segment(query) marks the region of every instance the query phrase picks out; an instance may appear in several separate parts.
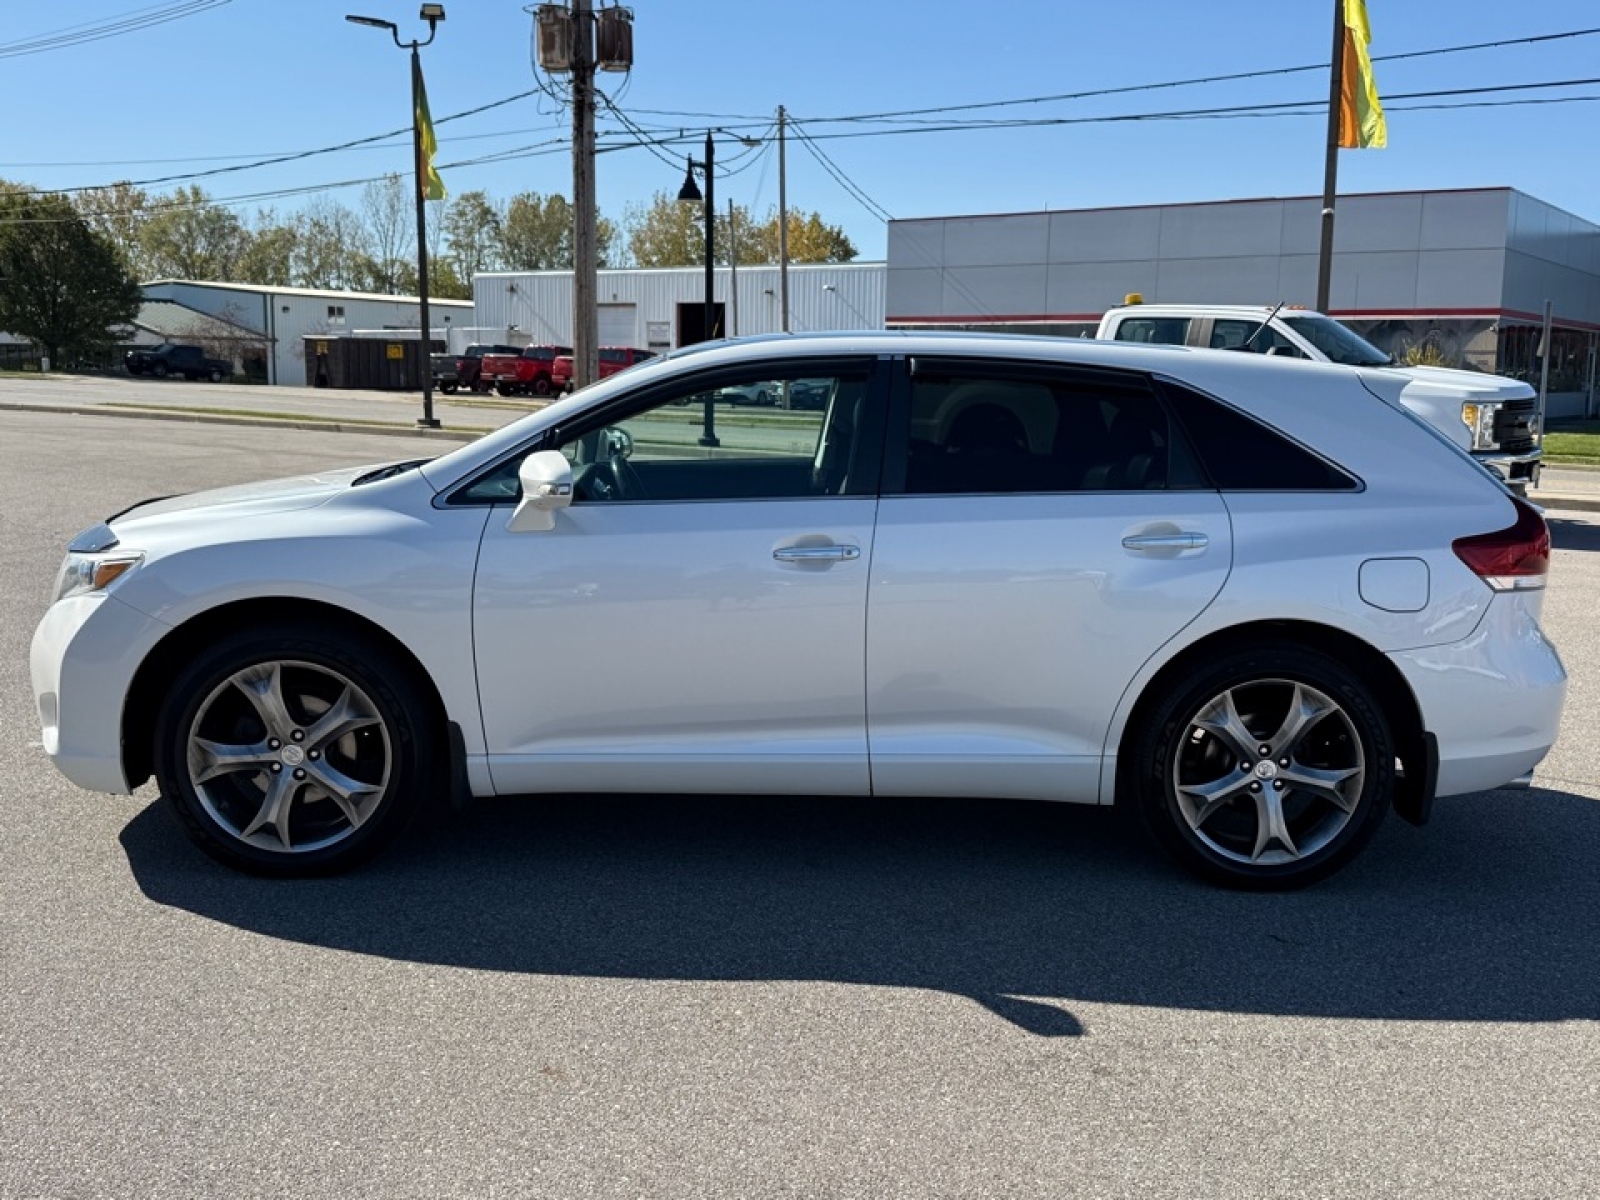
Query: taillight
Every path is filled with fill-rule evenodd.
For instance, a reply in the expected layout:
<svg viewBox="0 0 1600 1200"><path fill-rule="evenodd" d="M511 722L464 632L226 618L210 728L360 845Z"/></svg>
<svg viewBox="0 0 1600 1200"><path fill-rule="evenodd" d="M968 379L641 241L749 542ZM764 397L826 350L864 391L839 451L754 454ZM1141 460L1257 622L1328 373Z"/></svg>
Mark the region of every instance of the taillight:
<svg viewBox="0 0 1600 1200"><path fill-rule="evenodd" d="M1503 591L1544 588L1549 567L1550 539L1548 528L1539 512L1523 500L1511 496L1518 517L1513 525L1499 531L1456 539L1452 545L1455 554L1494 590Z"/></svg>

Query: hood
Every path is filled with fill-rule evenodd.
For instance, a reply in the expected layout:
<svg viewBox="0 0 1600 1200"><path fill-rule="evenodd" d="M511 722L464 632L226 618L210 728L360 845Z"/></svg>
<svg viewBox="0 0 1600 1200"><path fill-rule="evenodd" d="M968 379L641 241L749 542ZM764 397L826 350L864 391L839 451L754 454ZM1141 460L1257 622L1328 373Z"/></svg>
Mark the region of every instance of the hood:
<svg viewBox="0 0 1600 1200"><path fill-rule="evenodd" d="M232 486L142 502L110 518L107 523L113 525L197 509L229 509L229 515L242 516L290 511L315 507L347 489L358 479L393 464L376 464Z"/></svg>
<svg viewBox="0 0 1600 1200"><path fill-rule="evenodd" d="M1432 367L1395 367L1390 369L1430 387L1458 394L1465 398L1487 401L1535 398L1536 393L1530 384L1500 376L1466 370Z"/></svg>

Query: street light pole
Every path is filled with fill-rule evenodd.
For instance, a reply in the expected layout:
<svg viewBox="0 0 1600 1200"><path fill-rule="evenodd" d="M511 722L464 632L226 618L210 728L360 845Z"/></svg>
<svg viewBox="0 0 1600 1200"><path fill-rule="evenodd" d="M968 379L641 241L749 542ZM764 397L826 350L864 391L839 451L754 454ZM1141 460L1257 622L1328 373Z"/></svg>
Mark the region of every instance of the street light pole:
<svg viewBox="0 0 1600 1200"><path fill-rule="evenodd" d="M680 201L691 202L702 201L702 196L694 181L695 167L701 168L707 182L703 198L705 271L702 341L712 340L715 322L714 315L714 142L712 134L709 130L706 135L704 161L697 163L692 157L688 158L685 182L677 196ZM698 440L700 445L711 447L721 445L715 434L714 396L709 393L704 406L703 434Z"/></svg>
<svg viewBox="0 0 1600 1200"><path fill-rule="evenodd" d="M423 416L416 422L422 428L440 428L440 422L434 416L431 355L431 321L429 299L429 270L426 239L426 203L428 164L424 156L422 114L424 89L419 50L433 41L437 31L437 23L445 19L444 7L437 3L422 3L419 18L428 22L430 32L426 40L402 41L395 23L383 19L354 15L345 16L348 22L389 30L397 47L410 50L414 182L416 193L416 220L418 243L418 282L420 329L420 364L423 393Z"/></svg>

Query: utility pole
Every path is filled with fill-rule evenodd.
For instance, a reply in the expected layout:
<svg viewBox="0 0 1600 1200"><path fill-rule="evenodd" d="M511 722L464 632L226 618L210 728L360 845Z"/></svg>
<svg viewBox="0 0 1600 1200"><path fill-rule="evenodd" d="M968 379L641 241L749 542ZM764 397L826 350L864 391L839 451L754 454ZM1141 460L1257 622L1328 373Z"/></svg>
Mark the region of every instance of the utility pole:
<svg viewBox="0 0 1600 1200"><path fill-rule="evenodd" d="M598 378L597 254L595 204L594 76L595 70L592 0L573 0L572 21L572 55L574 258L573 358L575 387L587 386Z"/></svg>
<svg viewBox="0 0 1600 1200"><path fill-rule="evenodd" d="M1344 0L1335 0L1333 42L1331 60L1329 114L1322 210L1316 309L1326 314L1330 304L1336 186L1340 131L1344 52L1346 32Z"/></svg>
<svg viewBox="0 0 1600 1200"><path fill-rule="evenodd" d="M788 227L786 197L786 149L785 134L786 114L784 106L780 105L778 109L779 188L778 215L779 220L780 298L781 327L783 332L790 332L789 290L788 283Z"/></svg>

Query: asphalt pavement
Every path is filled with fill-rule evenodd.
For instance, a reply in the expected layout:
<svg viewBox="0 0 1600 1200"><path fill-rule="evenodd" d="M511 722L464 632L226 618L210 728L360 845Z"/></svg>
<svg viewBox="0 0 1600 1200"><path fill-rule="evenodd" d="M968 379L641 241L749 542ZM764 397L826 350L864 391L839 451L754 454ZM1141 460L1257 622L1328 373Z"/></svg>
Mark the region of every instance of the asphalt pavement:
<svg viewBox="0 0 1600 1200"><path fill-rule="evenodd" d="M132 797L95 796L69 785L44 758L27 680L27 645L69 536L139 498L392 456L393 437L212 426L0 410L0 1114L0 1197L673 1198L1076 1197L1139 1200L1582 1198L1600 1178L1600 734L1599 517L1551 511L1556 550L1544 621L1572 673L1563 731L1530 790L1448 798L1421 831L1391 818L1352 868L1303 894L1254 896L1222 892L1188 880L1102 810L1022 804L717 797L557 797L479 802L460 819L423 827L363 872L287 884L235 875L193 851L148 784ZM539 701L558 702L559 679L538 685Z"/></svg>

